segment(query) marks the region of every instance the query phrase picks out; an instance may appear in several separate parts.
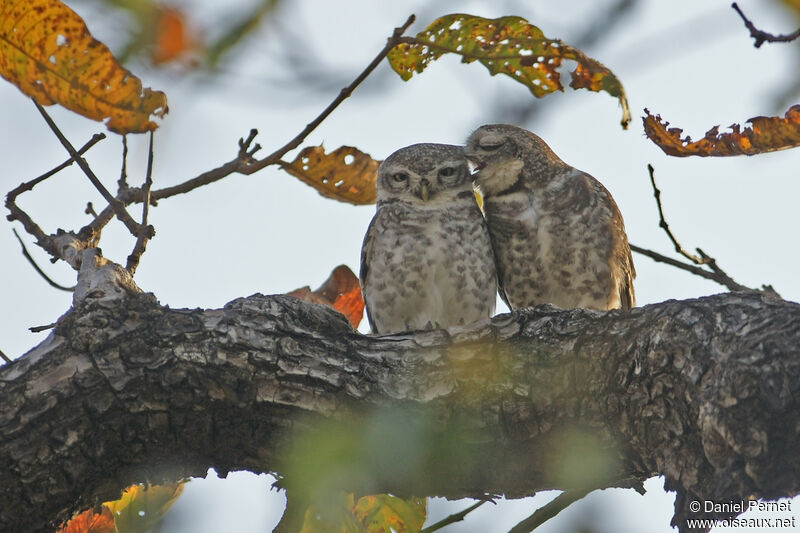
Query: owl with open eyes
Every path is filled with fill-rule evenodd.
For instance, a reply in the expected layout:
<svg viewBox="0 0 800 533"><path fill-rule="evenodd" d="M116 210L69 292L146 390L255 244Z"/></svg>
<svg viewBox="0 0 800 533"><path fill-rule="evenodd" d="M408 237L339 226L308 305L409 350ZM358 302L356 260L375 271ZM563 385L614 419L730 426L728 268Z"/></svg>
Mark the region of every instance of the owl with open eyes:
<svg viewBox="0 0 800 533"><path fill-rule="evenodd" d="M408 146L393 153L379 166L377 180L377 209L365 236L362 248L360 278L368 318L373 333L382 334L441 328L471 323L491 316L495 308L497 285L494 262L487 226L475 199L470 171L462 147L426 143Z"/></svg>
<svg viewBox="0 0 800 533"><path fill-rule="evenodd" d="M635 305L633 282L635 271L621 213L608 190L597 179L563 162L541 138L526 130L512 125L499 124L481 126L468 138L465 154L478 170L475 182L484 197L484 210L494 249L501 296L512 309L550 303L563 308L630 309Z"/></svg>

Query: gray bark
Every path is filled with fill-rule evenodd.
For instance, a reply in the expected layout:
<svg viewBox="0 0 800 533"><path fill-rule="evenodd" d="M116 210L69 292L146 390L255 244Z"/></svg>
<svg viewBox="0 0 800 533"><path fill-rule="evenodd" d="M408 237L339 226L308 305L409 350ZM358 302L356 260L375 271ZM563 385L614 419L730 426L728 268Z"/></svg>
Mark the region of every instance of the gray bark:
<svg viewBox="0 0 800 533"><path fill-rule="evenodd" d="M281 295L240 298L217 310L175 310L160 306L152 296L130 292L119 299L86 299L65 315L47 341L0 371L0 527L4 531L50 531L73 513L118 496L121 488L136 482L160 482L205 474L208 468L289 474L283 484L296 491L312 481L296 465L314 459L299 452L336 431L318 429L320 421L336 421L350 438L347 474L336 481L346 490L451 497L498 495L519 497L554 488L633 486L652 475L665 475L667 489L677 491L674 523L686 532L685 519L705 516L688 510L690 500L736 501L751 496L771 500L800 493L800 305L753 293L732 293L685 301L669 301L624 312L599 312L537 307L467 328L375 338L358 334L337 312Z"/></svg>

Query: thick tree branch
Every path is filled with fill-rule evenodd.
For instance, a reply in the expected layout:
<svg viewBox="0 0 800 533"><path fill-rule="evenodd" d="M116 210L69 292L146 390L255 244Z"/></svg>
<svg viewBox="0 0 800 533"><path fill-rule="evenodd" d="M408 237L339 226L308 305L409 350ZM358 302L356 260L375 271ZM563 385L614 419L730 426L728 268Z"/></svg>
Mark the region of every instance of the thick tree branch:
<svg viewBox="0 0 800 533"><path fill-rule="evenodd" d="M372 338L358 334L338 312L283 296L255 296L235 300L219 310L176 310L159 306L153 297L123 290L113 298L85 295L44 343L0 370L0 530L47 531L77 510L118 497L119 490L132 482L173 480L215 469L223 475L232 469L285 473L290 491L308 481L291 468L303 442L327 442L311 430L325 419L344 424L358 451L341 486L359 492L482 498L496 494L519 498L543 489L631 485L657 474L665 475L667 489L677 491L675 523L686 532L685 518L704 518L687 510L689 500L736 501L750 496L771 499L800 493L800 306L758 293L732 293L685 301L670 301L621 313L536 307L467 328ZM364 455L377 429L399 434L382 437L377 456ZM577 460L578 471L564 467Z"/></svg>

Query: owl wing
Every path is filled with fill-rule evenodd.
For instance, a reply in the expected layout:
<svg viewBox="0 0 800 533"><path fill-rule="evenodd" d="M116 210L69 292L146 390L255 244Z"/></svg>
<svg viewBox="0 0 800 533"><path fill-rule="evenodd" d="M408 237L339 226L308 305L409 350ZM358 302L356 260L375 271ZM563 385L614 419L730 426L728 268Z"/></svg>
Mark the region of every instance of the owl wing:
<svg viewBox="0 0 800 533"><path fill-rule="evenodd" d="M619 293L622 310L629 310L635 306L635 293L633 284L633 280L636 275L631 253L629 246L626 239L625 246L627 259L623 264L622 279L619 288Z"/></svg>
<svg viewBox="0 0 800 533"><path fill-rule="evenodd" d="M366 304L367 297L366 292L366 284L369 271L369 264L372 258L372 250L373 232L377 231L376 226L376 222L378 219L378 213L375 214L369 225L364 238L361 251L359 279L361 284L362 296ZM374 321L370 313L370 309L369 305L365 305L365 313L372 332L377 333Z"/></svg>

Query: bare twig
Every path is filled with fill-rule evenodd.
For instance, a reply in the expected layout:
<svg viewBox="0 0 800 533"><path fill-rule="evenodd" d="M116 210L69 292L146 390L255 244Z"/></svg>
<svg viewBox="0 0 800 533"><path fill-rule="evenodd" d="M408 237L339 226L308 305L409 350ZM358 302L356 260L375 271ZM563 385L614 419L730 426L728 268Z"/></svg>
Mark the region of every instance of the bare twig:
<svg viewBox="0 0 800 533"><path fill-rule="evenodd" d="M86 161L82 157L78 156L76 151L41 105L34 98L33 101L35 105L53 132L67 151L75 160L91 182L113 209L117 216L133 235L137 235L139 230L138 225L126 210L124 203L113 196L111 194L93 172Z"/></svg>
<svg viewBox="0 0 800 533"><path fill-rule="evenodd" d="M11 363L12 361L9 357L5 355L5 353L0 350L0 358L1 358L7 363Z"/></svg>
<svg viewBox="0 0 800 533"><path fill-rule="evenodd" d="M31 332L35 333L48 330L53 328L57 326L57 323L53 323L49 324L40 326L36 326L28 328Z"/></svg>
<svg viewBox="0 0 800 533"><path fill-rule="evenodd" d="M74 291L75 287L66 287L59 284L51 279L38 265L28 251L23 241L15 229L11 229L21 246L23 255L46 282L51 286L57 289L68 292Z"/></svg>
<svg viewBox="0 0 800 533"><path fill-rule="evenodd" d="M755 40L754 45L757 49L765 42L790 42L800 37L800 29L790 34L774 35L761 30L755 27L753 23L747 18L739 7L735 1L731 6L739 15L742 19L746 27L750 32L751 37Z"/></svg>
<svg viewBox="0 0 800 533"><path fill-rule="evenodd" d="M153 191L150 198L154 201L188 192L197 188L222 179L233 173L249 175L268 166L277 164L286 153L299 146L313 130L330 115L374 70L386 56L392 48L402 41L402 35L415 20L415 16L411 15L403 25L396 28L384 47L350 85L341 90L335 99L313 120L299 133L292 139L269 155L259 160L254 160L253 155L261 146L257 145L252 149L248 149L255 136L255 130L251 130L249 138L239 140L240 149L236 158L216 168L178 185ZM135 201L141 201L140 195Z"/></svg>
<svg viewBox="0 0 800 533"><path fill-rule="evenodd" d="M687 252L685 250L671 231L665 218L661 201L661 192L656 183L654 176L654 167L650 164L647 166L651 183L654 193L660 219L659 225L667 234L674 246L676 251L694 263L700 265L705 264L709 261L707 260Z"/></svg>
<svg viewBox="0 0 800 533"><path fill-rule="evenodd" d="M53 169L30 181L21 184L7 194L5 204L10 213L6 218L10 221L17 220L21 222L26 231L37 239L37 244L49 253L56 259L61 258L61 252L55 245L52 239L20 208L16 204L15 200L21 193L32 190L39 183L67 167L77 160L96 143L105 138L105 134L96 134L76 152L72 154L68 160Z"/></svg>
<svg viewBox="0 0 800 533"><path fill-rule="evenodd" d="M707 266L711 272L693 265L689 265L666 257L650 250L631 245L631 250L648 256L659 262L663 262L726 286L730 291L745 291L754 290L738 283L717 265L715 259L704 253L701 249L697 248L699 256L686 252L670 229L664 215L661 199L661 192L658 188L654 176L654 167L648 163L648 171L656 202L660 219L659 226L666 232L676 251L683 256L690 260L696 265Z"/></svg>
<svg viewBox="0 0 800 533"><path fill-rule="evenodd" d="M93 205L92 202L87 202L87 204L86 208L84 212L86 214L94 216L92 217L97 217L98 215L95 210Z"/></svg>
<svg viewBox="0 0 800 533"><path fill-rule="evenodd" d="M151 130L149 141L149 149L147 166L145 180L142 190L143 199L142 206L142 219L134 248L127 260L126 269L133 275L146 248L148 241L154 236L155 232L154 227L148 224L148 219L152 181L152 174L154 154L153 145L154 134Z"/></svg>
<svg viewBox="0 0 800 533"><path fill-rule="evenodd" d="M531 515L520 522L511 529L508 533L529 533L577 500L580 499L594 489L574 489L565 491L547 504L537 510Z"/></svg>
<svg viewBox="0 0 800 533"><path fill-rule="evenodd" d="M481 500L461 511L450 515L426 528L422 529L419 533L432 533L441 529L450 524L463 520L465 516L482 505L492 500Z"/></svg>
<svg viewBox="0 0 800 533"><path fill-rule="evenodd" d="M127 135L122 135L122 144L123 148L122 153L122 162L120 174L120 177L118 181L118 191L123 191L129 188L127 181L127 158L128 150L127 139Z"/></svg>

